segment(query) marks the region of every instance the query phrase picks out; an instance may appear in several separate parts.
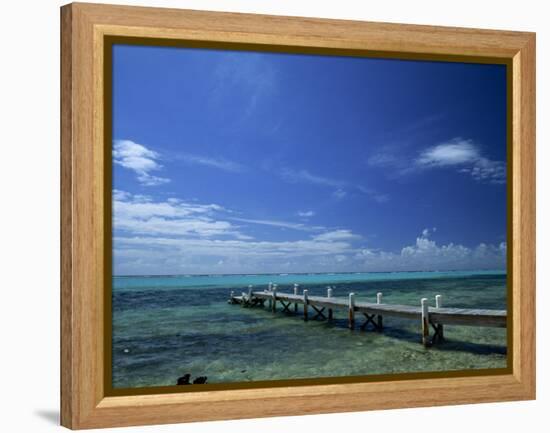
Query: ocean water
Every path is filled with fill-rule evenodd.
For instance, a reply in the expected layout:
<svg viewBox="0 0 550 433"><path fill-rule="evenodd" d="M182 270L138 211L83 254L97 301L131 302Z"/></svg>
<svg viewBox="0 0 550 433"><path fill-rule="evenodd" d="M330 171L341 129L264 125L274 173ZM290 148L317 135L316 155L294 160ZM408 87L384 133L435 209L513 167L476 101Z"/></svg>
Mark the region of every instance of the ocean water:
<svg viewBox="0 0 550 433"><path fill-rule="evenodd" d="M427 349L420 344L420 323L414 320L385 317L383 333L348 329L346 312L335 311L335 320L330 324L325 321L303 321L301 315L278 312L274 314L263 308L245 308L227 303L230 291L242 293L250 283L258 290L265 288L269 282L277 283L279 291L291 292L295 282L308 289L310 295L326 295L326 285L332 286L334 297L347 297L348 293L355 292L357 301L375 302L377 292L383 292L384 303L419 305L421 297L427 297L433 306L435 294L442 294L445 307L506 309L506 273L498 271L474 272L423 272L287 275L137 276L113 278L113 388L123 388L174 385L178 377L188 372L193 377L208 376L208 383L218 383L412 372L422 372L498 368L506 367L506 329L456 326L445 325L445 342ZM357 327L363 322L357 315Z"/></svg>

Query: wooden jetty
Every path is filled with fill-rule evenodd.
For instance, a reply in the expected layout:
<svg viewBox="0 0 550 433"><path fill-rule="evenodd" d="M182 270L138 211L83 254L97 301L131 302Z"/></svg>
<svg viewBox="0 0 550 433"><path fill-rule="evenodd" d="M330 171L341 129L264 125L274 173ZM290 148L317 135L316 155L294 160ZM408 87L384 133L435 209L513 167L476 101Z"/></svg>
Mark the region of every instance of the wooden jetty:
<svg viewBox="0 0 550 433"><path fill-rule="evenodd" d="M419 306L414 306L383 303L382 293L377 293L376 303L364 302L357 302L354 293L349 293L348 298L341 298L333 297L333 289L327 288L327 297L319 296L310 296L306 288L300 295L298 285L294 284L294 293L279 292L276 284L270 284L266 290L254 291L252 286L248 287L248 292L237 295L232 291L228 303L241 305L245 307L264 307L267 301L268 309L275 313L279 304L283 312L291 312L298 313L300 308L303 312L303 319L307 322L310 318L310 307L313 314L311 318L333 320L334 310L347 311L348 327L353 330L356 325L356 315L364 315L365 321L359 327L364 330L370 325L376 331L381 332L383 328L383 317L397 317L418 320L421 324L422 343L427 347L444 339L443 325L454 325L488 327L506 327L507 321L507 314L505 310L449 308L442 307L442 295L435 296L435 307L429 306L427 298L422 298ZM430 325L434 332L430 337Z"/></svg>

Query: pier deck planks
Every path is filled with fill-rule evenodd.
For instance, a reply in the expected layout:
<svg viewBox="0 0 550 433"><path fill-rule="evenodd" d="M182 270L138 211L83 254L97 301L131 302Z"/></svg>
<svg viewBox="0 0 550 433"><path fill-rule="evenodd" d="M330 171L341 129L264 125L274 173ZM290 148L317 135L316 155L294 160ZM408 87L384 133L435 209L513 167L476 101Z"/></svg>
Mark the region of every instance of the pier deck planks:
<svg viewBox="0 0 550 433"><path fill-rule="evenodd" d="M449 324L467 326L494 327L506 327L507 319L507 312L502 310L452 308L441 308L429 307L429 320L435 324ZM356 302L353 310L365 314L416 319L421 319L422 312L421 307L395 304L381 304L365 302ZM323 308L349 310L349 303L347 298L343 298L315 296L308 296L307 305ZM289 302L299 304L304 304L304 296L287 293L277 292L275 296L277 301ZM273 292L265 291L253 291L252 296L260 299L273 300ZM243 302L243 296L233 296L229 301L239 304Z"/></svg>

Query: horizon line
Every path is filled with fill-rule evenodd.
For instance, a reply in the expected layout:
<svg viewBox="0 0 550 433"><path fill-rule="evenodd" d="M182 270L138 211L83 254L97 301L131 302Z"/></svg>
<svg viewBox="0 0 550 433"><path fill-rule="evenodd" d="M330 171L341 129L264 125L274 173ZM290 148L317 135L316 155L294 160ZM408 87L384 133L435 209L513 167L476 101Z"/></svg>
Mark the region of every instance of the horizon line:
<svg viewBox="0 0 550 433"><path fill-rule="evenodd" d="M478 272L490 272L507 273L508 269L462 269L440 270L411 270L389 271L348 271L344 272L340 271L330 272L273 272L261 273L221 273L195 274L191 273L171 274L128 274L112 275L113 278L128 277L206 277L229 276L276 276L299 275L333 275L356 274L367 274L390 273L414 273L431 272L435 273L452 272L469 272L473 273Z"/></svg>

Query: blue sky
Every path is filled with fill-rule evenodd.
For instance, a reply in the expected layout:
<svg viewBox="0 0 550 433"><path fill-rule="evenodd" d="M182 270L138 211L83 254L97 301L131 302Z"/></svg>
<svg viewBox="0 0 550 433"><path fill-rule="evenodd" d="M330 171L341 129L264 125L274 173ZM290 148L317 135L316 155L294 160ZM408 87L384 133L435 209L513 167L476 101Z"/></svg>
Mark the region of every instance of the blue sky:
<svg viewBox="0 0 550 433"><path fill-rule="evenodd" d="M431 270L505 268L506 241L506 75L505 66L225 51L116 45L113 54L113 237L115 274L169 274Z"/></svg>

